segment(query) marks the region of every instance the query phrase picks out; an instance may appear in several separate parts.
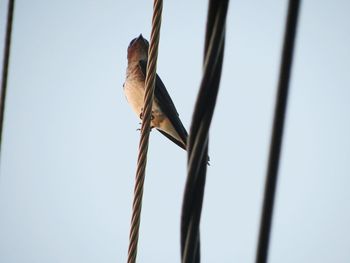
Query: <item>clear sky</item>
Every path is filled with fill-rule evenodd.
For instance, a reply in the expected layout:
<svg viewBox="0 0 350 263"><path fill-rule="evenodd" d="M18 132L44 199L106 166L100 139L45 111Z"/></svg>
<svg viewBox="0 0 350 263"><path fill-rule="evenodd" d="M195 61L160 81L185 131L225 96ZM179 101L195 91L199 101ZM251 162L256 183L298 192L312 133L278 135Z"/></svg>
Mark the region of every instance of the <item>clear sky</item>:
<svg viewBox="0 0 350 263"><path fill-rule="evenodd" d="M0 188L0 263L52 263L100 262L107 263L126 262L134 180L139 139L138 120L127 103L122 90L126 65L126 49L130 41L141 33L149 39L153 1L74 0L54 1L16 1L12 51L1 161ZM350 71L350 2L345 0L329 1L302 1L291 84L269 260L273 263L315 262L322 263L350 263L350 190ZM254 262L274 104L285 19L287 1L231 0L227 24L227 38L221 87L210 133L211 166L209 167L201 225L202 262ZM154 130L151 135L145 186L138 255L138 262L180 262L180 213L186 173L186 153ZM207 1L164 1L158 65L158 72L172 97L185 127L189 127L200 80ZM1 34L3 38L6 1L0 1Z"/></svg>

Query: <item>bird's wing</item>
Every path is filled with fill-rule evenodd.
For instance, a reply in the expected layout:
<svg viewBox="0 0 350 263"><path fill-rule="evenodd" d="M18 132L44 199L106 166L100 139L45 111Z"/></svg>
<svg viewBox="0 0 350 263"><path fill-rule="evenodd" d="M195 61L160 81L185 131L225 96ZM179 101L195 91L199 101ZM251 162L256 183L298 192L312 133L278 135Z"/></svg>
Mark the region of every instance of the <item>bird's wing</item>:
<svg viewBox="0 0 350 263"><path fill-rule="evenodd" d="M170 121L174 127L174 128L184 142L180 142L168 134L160 130L159 131L168 138L181 147L185 149L187 144L187 140L188 134L180 119L174 104L170 97L170 96L160 78L157 73L156 77L154 95L158 102L159 106ZM146 76L147 61L139 60L139 65L144 75Z"/></svg>

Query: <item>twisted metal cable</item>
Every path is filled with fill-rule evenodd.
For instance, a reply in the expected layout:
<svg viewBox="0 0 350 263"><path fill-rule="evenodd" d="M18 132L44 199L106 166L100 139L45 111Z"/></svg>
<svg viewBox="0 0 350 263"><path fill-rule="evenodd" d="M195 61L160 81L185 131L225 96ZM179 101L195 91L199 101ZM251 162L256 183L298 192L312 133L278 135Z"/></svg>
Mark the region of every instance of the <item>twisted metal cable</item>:
<svg viewBox="0 0 350 263"><path fill-rule="evenodd" d="M210 0L208 13L204 55L203 75L196 103L191 126L188 144L188 174L185 189L181 219L181 254L183 263L200 262L200 247L199 226L203 200L207 166L208 146L208 135L218 93L222 66L224 49L226 22L226 17L229 1L220 1Z"/></svg>
<svg viewBox="0 0 350 263"><path fill-rule="evenodd" d="M129 240L128 259L127 263L132 263L136 262L137 250L139 231L141 210L142 206L143 188L145 176L145 171L147 160L148 143L149 139L151 118L152 106L154 94L154 89L156 73L158 50L161 22L161 18L163 2L162 0L154 0L153 10L152 27L150 42L150 46L149 50L145 84L145 92L142 123L141 128L141 136L139 146L139 150L135 183L134 194L133 207Z"/></svg>
<svg viewBox="0 0 350 263"><path fill-rule="evenodd" d="M1 87L0 109L0 151L1 153L2 139L3 128L4 116L5 104L7 87L8 71L9 66L10 50L11 44L12 26L13 22L14 4L15 0L9 0L8 3L7 19L5 41L4 49L2 74Z"/></svg>
<svg viewBox="0 0 350 263"><path fill-rule="evenodd" d="M263 206L260 225L260 229L258 243L256 258L256 263L263 263L267 262L269 242L270 236L274 202L278 175L278 171L283 132L285 115L286 111L289 85L290 76L291 72L296 31L297 29L297 24L300 0L290 0L289 3L287 19L284 39L278 86L274 118L270 148L268 164L265 187Z"/></svg>

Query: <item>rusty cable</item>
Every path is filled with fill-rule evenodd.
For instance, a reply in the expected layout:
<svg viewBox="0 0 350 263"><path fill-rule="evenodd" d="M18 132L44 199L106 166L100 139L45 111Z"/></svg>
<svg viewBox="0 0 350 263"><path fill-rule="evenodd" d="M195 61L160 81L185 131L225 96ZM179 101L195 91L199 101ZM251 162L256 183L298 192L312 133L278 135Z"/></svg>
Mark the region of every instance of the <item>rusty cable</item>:
<svg viewBox="0 0 350 263"><path fill-rule="evenodd" d="M132 263L136 262L138 239L139 233L140 219L142 204L143 190L145 175L145 171L147 160L147 156L151 119L152 105L153 101L156 72L159 39L160 33L162 8L163 4L163 0L154 0L152 23L152 28L150 42L150 47L148 53L148 59L145 84L145 91L142 123L141 128L141 134L139 146L139 151L137 165L132 212L131 226L129 238L128 263Z"/></svg>

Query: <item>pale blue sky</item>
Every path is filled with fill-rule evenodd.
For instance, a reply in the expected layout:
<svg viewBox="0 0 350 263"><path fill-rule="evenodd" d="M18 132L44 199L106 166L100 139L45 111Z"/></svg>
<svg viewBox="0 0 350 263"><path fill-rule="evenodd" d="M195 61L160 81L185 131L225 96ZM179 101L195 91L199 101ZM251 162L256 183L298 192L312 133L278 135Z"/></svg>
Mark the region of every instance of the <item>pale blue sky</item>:
<svg viewBox="0 0 350 263"><path fill-rule="evenodd" d="M0 188L0 263L27 263L126 262L131 209L139 136L137 119L129 107L122 91L126 65L126 49L131 39L141 33L149 39L153 1L45 1L41 0L25 1L17 0L16 5L11 62L1 161ZM350 120L350 47L350 3L346 1L302 1L284 139L269 261L273 263L291 262L350 263L350 190ZM272 1L247 0L230 2L227 25L227 38L221 87L210 133L210 149L211 163L208 173L201 226L202 262L254 262L265 174L287 1ZM155 130L151 134L137 262L180 262L180 213L186 173L186 153ZM158 65L158 72L172 97L185 127L189 127L200 80L207 2L198 1L164 1ZM3 33L5 1L0 1L1 37Z"/></svg>

